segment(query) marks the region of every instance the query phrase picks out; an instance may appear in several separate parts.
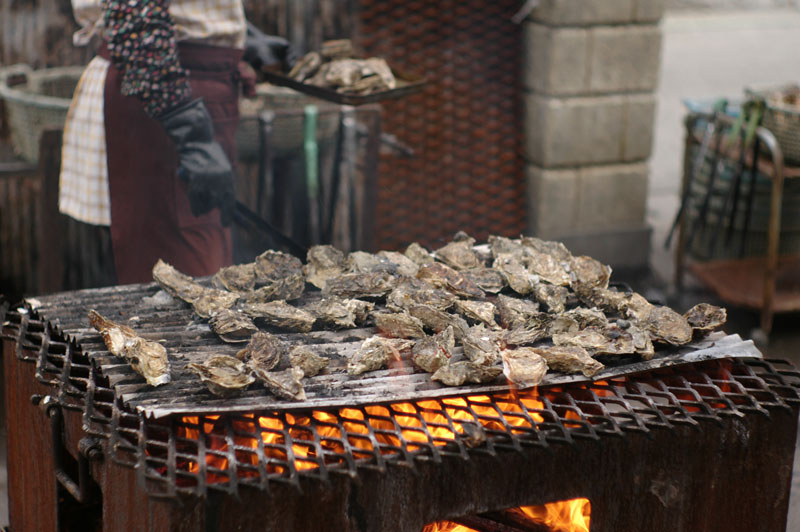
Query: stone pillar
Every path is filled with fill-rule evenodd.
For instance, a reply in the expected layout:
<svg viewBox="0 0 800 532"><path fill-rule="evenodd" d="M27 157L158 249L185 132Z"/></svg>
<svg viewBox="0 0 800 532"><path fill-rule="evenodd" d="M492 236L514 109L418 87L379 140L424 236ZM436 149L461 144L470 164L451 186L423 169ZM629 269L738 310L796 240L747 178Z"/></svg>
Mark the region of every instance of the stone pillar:
<svg viewBox="0 0 800 532"><path fill-rule="evenodd" d="M525 150L528 206L528 233L544 238L563 241L574 253L587 254L617 267L636 268L647 266L651 231L645 222L648 169L654 127L657 83L660 63L661 33L658 24L664 9L664 0L542 0L524 23Z"/></svg>

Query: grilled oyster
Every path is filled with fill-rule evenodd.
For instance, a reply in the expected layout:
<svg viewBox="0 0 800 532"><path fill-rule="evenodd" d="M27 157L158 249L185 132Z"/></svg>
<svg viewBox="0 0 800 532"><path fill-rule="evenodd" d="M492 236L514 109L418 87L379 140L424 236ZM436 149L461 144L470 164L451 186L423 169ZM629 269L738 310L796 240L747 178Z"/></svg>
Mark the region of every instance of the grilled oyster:
<svg viewBox="0 0 800 532"><path fill-rule="evenodd" d="M423 266L435 262L434 257L423 247L415 242L408 246L404 254L407 257L419 266Z"/></svg>
<svg viewBox="0 0 800 532"><path fill-rule="evenodd" d="M549 254L539 252L529 248L523 262L528 271L536 275L542 280L550 284L558 286L567 286L570 282L570 275L561 263L556 258Z"/></svg>
<svg viewBox="0 0 800 532"><path fill-rule="evenodd" d="M265 371L269 371L276 367L280 361L288 351L286 344L273 335L266 332L258 332L252 336L248 345L237 353L236 358L247 363L248 367L253 370L258 369Z"/></svg>
<svg viewBox="0 0 800 532"><path fill-rule="evenodd" d="M362 78L362 70L360 61L352 59L345 58L343 59L337 59L329 62L328 67L325 73L325 86L348 87L353 85Z"/></svg>
<svg viewBox="0 0 800 532"><path fill-rule="evenodd" d="M413 342L408 340L396 340L384 338L377 336L372 336L364 341L358 350L349 360L347 366L347 372L351 375L359 375L366 372L381 369L387 365L392 359L399 360L401 357L400 352L413 347Z"/></svg>
<svg viewBox="0 0 800 532"><path fill-rule="evenodd" d="M547 338L551 336L549 330L549 320L530 320L526 323L520 323L504 333L502 337L504 342L508 345L520 346L525 345L530 345Z"/></svg>
<svg viewBox="0 0 800 532"><path fill-rule="evenodd" d="M203 295L207 288L197 283L190 277L180 272L167 263L159 259L153 268L152 272L154 280L169 294L186 302L191 303Z"/></svg>
<svg viewBox="0 0 800 532"><path fill-rule="evenodd" d="M191 302L193 308L196 314L204 318L209 318L220 311L231 308L239 298L239 294L222 290L206 288L197 299Z"/></svg>
<svg viewBox="0 0 800 532"><path fill-rule="evenodd" d="M596 308L591 308L577 307L564 313L562 315L575 321L580 329L592 326L601 328L605 328L608 324L608 320L603 312Z"/></svg>
<svg viewBox="0 0 800 532"><path fill-rule="evenodd" d="M451 314L426 305L413 305L408 308L408 313L421 321L424 327L436 333L441 332L449 326L453 327L455 338L460 340L467 332L469 327L465 320L457 315Z"/></svg>
<svg viewBox="0 0 800 532"><path fill-rule="evenodd" d="M634 292L626 296L623 303L623 314L628 318L637 323L643 323L647 321L655 306L638 293Z"/></svg>
<svg viewBox="0 0 800 532"><path fill-rule="evenodd" d="M94 310L90 310L88 316L91 324L101 335L109 351L114 355L124 358L136 372L143 376L149 385L158 386L170 382L170 368L166 348L159 343L144 339L136 334L134 330L124 325L117 323L102 316Z"/></svg>
<svg viewBox="0 0 800 532"><path fill-rule="evenodd" d="M356 318L355 309L347 306L344 300L336 298L323 298L302 307L302 310L306 311L313 315L317 322L334 329L341 329L354 328Z"/></svg>
<svg viewBox="0 0 800 532"><path fill-rule="evenodd" d="M503 364L503 373L510 382L521 388L525 388L538 385L543 379L548 369L548 365L544 358L537 353L533 348L521 347L513 350L505 350L501 353Z"/></svg>
<svg viewBox="0 0 800 532"><path fill-rule="evenodd" d="M561 286L557 286L545 283L536 283L533 288L533 293L534 297L538 302L543 304L553 313L564 313L568 294L568 288Z"/></svg>
<svg viewBox="0 0 800 532"><path fill-rule="evenodd" d="M525 253L520 242L503 236L490 235L488 238L488 243L491 251L492 257L496 259L502 255L507 255L516 257L521 259Z"/></svg>
<svg viewBox="0 0 800 532"><path fill-rule="evenodd" d="M268 324L273 326L292 331L303 332L310 332L316 320L314 316L309 312L292 306L282 300L264 303L248 303L243 306L244 312L253 318L262 320Z"/></svg>
<svg viewBox="0 0 800 532"><path fill-rule="evenodd" d="M328 279L343 274L345 267L345 256L340 250L328 245L318 245L310 248L307 255L307 263L304 268L304 272L306 276L306 280L318 288L323 289Z"/></svg>
<svg viewBox="0 0 800 532"><path fill-rule="evenodd" d="M382 258L387 260L396 266L396 274L407 277L416 277L417 273L419 269L419 265L405 255L395 251L381 251L376 254Z"/></svg>
<svg viewBox="0 0 800 532"><path fill-rule="evenodd" d="M261 286L256 289L245 296L247 303L264 303L279 300L294 300L301 297L305 289L305 282L303 274L299 273L281 278L263 282Z"/></svg>
<svg viewBox="0 0 800 532"><path fill-rule="evenodd" d="M212 330L224 341L228 343L233 343L246 342L258 329L249 317L238 312L229 309L225 309L213 315L209 321Z"/></svg>
<svg viewBox="0 0 800 532"><path fill-rule="evenodd" d="M603 364L592 358L584 348L577 346L567 346L563 345L557 346L538 348L532 349L547 362L547 366L552 370L567 373L581 373L587 377L591 377L604 368Z"/></svg>
<svg viewBox="0 0 800 532"><path fill-rule="evenodd" d="M377 298L386 296L394 287L397 283L397 278L394 276L385 272L371 272L369 273L350 273L328 278L323 289L323 294L348 298L367 297L372 297Z"/></svg>
<svg viewBox="0 0 800 532"><path fill-rule="evenodd" d="M248 372L244 363L236 358L226 355L215 355L201 363L187 363L187 369L197 374L212 394L222 397L232 397L237 395L255 381L254 377Z"/></svg>
<svg viewBox="0 0 800 532"><path fill-rule="evenodd" d="M255 258L256 283L263 283L280 279L290 276L303 276L303 265L299 258L287 253L273 250L268 250Z"/></svg>
<svg viewBox="0 0 800 532"><path fill-rule="evenodd" d="M417 278L428 282L437 287L445 289L461 297L470 297L481 298L485 296L484 292L464 276L452 268L441 263L434 263L421 266L417 274Z"/></svg>
<svg viewBox="0 0 800 532"><path fill-rule="evenodd" d="M221 268L213 278L213 282L217 287L225 289L232 292L246 292L252 290L255 284L256 278L255 263L249 263L247 264L237 265Z"/></svg>
<svg viewBox="0 0 800 532"><path fill-rule="evenodd" d="M609 354L614 355L635 353L635 348L632 335L614 324L604 329L600 329L595 327L589 327L575 333L567 333L557 334L553 336L553 344L560 346L565 345L582 347L588 351L591 355L602 354Z"/></svg>
<svg viewBox="0 0 800 532"><path fill-rule="evenodd" d="M692 341L692 328L686 318L676 312L669 307L661 306L654 306L651 310L646 321L641 324L650 332L652 340L667 343L673 345L682 345Z"/></svg>
<svg viewBox="0 0 800 532"><path fill-rule="evenodd" d="M478 384L492 382L504 371L501 366L486 366L467 361L461 361L448 364L440 368L431 376L431 380L438 381L448 386L460 386L467 382Z"/></svg>
<svg viewBox="0 0 800 532"><path fill-rule="evenodd" d="M383 335L394 338L423 338L426 336L421 321L405 312L393 313L385 313L382 312L373 314L377 330Z"/></svg>
<svg viewBox="0 0 800 532"><path fill-rule="evenodd" d="M385 272L394 275L397 273L397 265L393 262L386 258L381 256L361 251L353 251L347 256L346 263L346 271L353 273L362 273Z"/></svg>
<svg viewBox="0 0 800 532"><path fill-rule="evenodd" d="M483 323L491 328L498 329L499 327L494 318L496 312L496 308L494 304L490 302L485 302L462 300L457 300L455 304L457 311L465 317Z"/></svg>
<svg viewBox="0 0 800 532"><path fill-rule="evenodd" d="M315 376L328 367L330 360L317 354L307 347L302 345L292 347L289 351L289 360L292 367L297 367L301 369L306 377L311 377Z"/></svg>
<svg viewBox="0 0 800 532"><path fill-rule="evenodd" d="M517 293L524 296L533 293L534 283L538 282L538 277L532 274L524 265L520 258L516 256L508 254L501 254L496 257L493 263L493 268L503 274L509 287Z"/></svg>
<svg viewBox="0 0 800 532"><path fill-rule="evenodd" d="M325 60L353 57L356 55L352 41L349 39L336 39L322 42L319 53Z"/></svg>
<svg viewBox="0 0 800 532"><path fill-rule="evenodd" d="M569 333L575 333L581 328L578 322L571 316L566 313L561 314L549 315L547 331L548 329L548 336L552 336L556 334Z"/></svg>
<svg viewBox="0 0 800 532"><path fill-rule="evenodd" d="M432 373L448 363L455 347L455 341L452 326L448 326L446 329L433 336L427 336L417 341L412 349L411 359L414 364L423 370Z"/></svg>
<svg viewBox="0 0 800 532"><path fill-rule="evenodd" d="M475 326L471 327L465 336L460 339L464 349L464 355L472 362L479 365L490 366L499 360L500 349L495 337L483 324Z"/></svg>
<svg viewBox="0 0 800 532"><path fill-rule="evenodd" d="M304 81L314 75L315 75L323 63L323 59L320 53L313 51L306 54L299 59L288 74L289 77L297 81Z"/></svg>
<svg viewBox="0 0 800 532"><path fill-rule="evenodd" d="M651 334L645 329L632 325L625 330L631 334L634 346L635 352L641 356L645 360L649 360L653 358L655 354L654 346L652 341Z"/></svg>
<svg viewBox="0 0 800 532"><path fill-rule="evenodd" d="M374 303L360 300L358 299L345 299L342 300L344 304L353 314L355 318L355 323L360 326L366 322L374 307Z"/></svg>
<svg viewBox="0 0 800 532"><path fill-rule="evenodd" d="M280 398L301 401L306 400L306 395L301 380L304 375L302 369L298 367L293 367L279 372L268 371L258 368L253 370L257 378L261 380L273 395Z"/></svg>
<svg viewBox="0 0 800 532"><path fill-rule="evenodd" d="M691 308L683 315L687 320L690 325L695 332L707 332L722 326L726 322L727 318L726 309L706 303L700 303Z"/></svg>
<svg viewBox="0 0 800 532"><path fill-rule="evenodd" d="M387 297L387 308L398 311L409 308L414 305L426 305L441 310L446 310L450 308L457 298L454 294L446 290L438 288L427 282L412 278L402 279Z"/></svg>
<svg viewBox="0 0 800 532"><path fill-rule="evenodd" d="M539 313L539 306L537 302L532 300L514 298L499 294L496 301L496 308L499 314L501 324L507 328L513 328L525 324L529 318L533 317Z"/></svg>
<svg viewBox="0 0 800 532"><path fill-rule="evenodd" d="M564 263L570 262L572 255L566 247L561 242L553 241L547 241L532 237L522 237L520 242L523 248L531 249L537 252L550 255L558 261Z"/></svg>
<svg viewBox="0 0 800 532"><path fill-rule="evenodd" d="M613 289L601 288L592 288L587 286L585 290L583 289L576 293L581 301L588 306L599 308L602 311L611 314L617 314L624 315L628 307L628 302L631 295Z"/></svg>
<svg viewBox="0 0 800 532"><path fill-rule="evenodd" d="M473 247L475 240L469 237L464 240L450 242L443 247L435 251L435 256L440 260L450 267L456 270L464 270L477 268L483 265Z"/></svg>
<svg viewBox="0 0 800 532"><path fill-rule="evenodd" d="M469 281L473 283L485 292L494 293L500 292L507 284L504 276L499 272L491 268L480 267L462 271L462 275Z"/></svg>
<svg viewBox="0 0 800 532"><path fill-rule="evenodd" d="M607 288L611 273L611 268L592 258L587 256L573 257L569 264L570 270L570 287L576 292L584 291L588 288Z"/></svg>

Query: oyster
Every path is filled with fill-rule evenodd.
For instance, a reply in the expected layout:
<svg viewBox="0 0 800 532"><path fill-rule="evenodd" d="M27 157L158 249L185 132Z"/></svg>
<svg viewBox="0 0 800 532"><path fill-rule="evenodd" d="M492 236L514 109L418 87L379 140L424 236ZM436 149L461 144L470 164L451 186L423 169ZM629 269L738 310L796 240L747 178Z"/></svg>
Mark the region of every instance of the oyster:
<svg viewBox="0 0 800 532"><path fill-rule="evenodd" d="M212 394L222 397L231 397L237 395L255 381L254 377L248 372L244 363L238 359L227 355L215 355L201 363L187 363L187 369L197 374Z"/></svg>
<svg viewBox="0 0 800 532"><path fill-rule="evenodd" d="M498 329L499 327L494 318L496 312L496 308L494 304L490 302L485 302L462 300L457 300L455 305L458 312L467 318L483 323L492 328Z"/></svg>
<svg viewBox="0 0 800 532"><path fill-rule="evenodd" d="M297 81L304 81L314 75L319 69L323 63L323 59L320 53L312 51L299 58L294 66L288 74L289 77Z"/></svg>
<svg viewBox="0 0 800 532"><path fill-rule="evenodd" d="M568 289L563 286L557 286L545 283L536 283L533 288L533 295L537 301L545 305L553 313L564 313L568 294Z"/></svg>
<svg viewBox="0 0 800 532"><path fill-rule="evenodd" d="M494 381L503 371L502 367L498 366L485 366L468 361L459 361L461 362L450 363L440 368L431 376L431 380L438 381L448 386L460 386L467 382L479 384Z"/></svg>
<svg viewBox="0 0 800 532"><path fill-rule="evenodd" d="M419 269L419 265L405 255L395 251L381 251L377 253L378 256L387 260L396 266L396 271L398 275L415 278Z"/></svg>
<svg viewBox="0 0 800 532"><path fill-rule="evenodd" d="M293 274L273 280L264 281L261 286L245 296L245 300L249 303L264 303L277 300L294 300L301 297L305 289L305 280L303 274Z"/></svg>
<svg viewBox="0 0 800 532"><path fill-rule="evenodd" d="M316 320L316 318L310 312L290 305L283 300L264 303L251 303L245 304L243 308L244 312L253 318L264 320L267 324L287 330L299 332L310 332Z"/></svg>
<svg viewBox="0 0 800 532"><path fill-rule="evenodd" d="M256 278L255 263L247 263L249 264L236 265L222 268L216 274L213 279L213 283L218 287L233 292L247 292L254 288Z"/></svg>
<svg viewBox="0 0 800 532"><path fill-rule="evenodd" d="M608 324L608 320L603 312L596 308L591 308L577 307L562 314L562 315L575 321L580 329L592 326L601 328L605 328Z"/></svg>
<svg viewBox="0 0 800 532"><path fill-rule="evenodd" d="M547 328L548 332L548 336L552 336L556 334L569 333L575 333L581 328L578 322L571 316L564 312L563 314L549 315L548 326Z"/></svg>
<svg viewBox="0 0 800 532"><path fill-rule="evenodd" d="M180 272L163 260L159 259L152 269L153 278L167 293L184 301L191 303L202 295L208 289L196 282L190 277Z"/></svg>
<svg viewBox="0 0 800 532"><path fill-rule="evenodd" d="M337 39L322 42L319 53L326 60L352 57L356 55L352 41L349 39Z"/></svg>
<svg viewBox="0 0 800 532"><path fill-rule="evenodd" d="M485 292L494 293L500 292L507 284L504 276L499 272L491 268L480 267L462 271L462 275L469 281L473 283Z"/></svg>
<svg viewBox="0 0 800 532"><path fill-rule="evenodd" d="M424 327L436 333L440 332L450 326L454 327L453 328L455 338L460 340L467 332L469 327L465 320L460 316L448 313L426 305L413 305L408 308L408 313L421 321Z"/></svg>
<svg viewBox="0 0 800 532"><path fill-rule="evenodd" d="M347 366L347 372L351 375L359 375L368 371L372 371L382 369L393 359L400 360L400 352L413 347L413 342L408 340L396 340L384 338L377 336L372 336L364 341L358 350L349 360Z"/></svg>
<svg viewBox="0 0 800 532"><path fill-rule="evenodd" d="M588 351L591 355L602 354L609 354L613 355L628 354L633 354L635 350L633 339L631 334L615 325L602 329L594 327L589 327L575 333L567 333L557 334L553 336L553 343L558 346L565 345L582 347Z"/></svg>
<svg viewBox="0 0 800 532"><path fill-rule="evenodd" d="M229 309L225 309L218 312L211 317L209 321L212 330L224 341L228 343L233 343L246 342L258 329L249 317L238 312Z"/></svg>
<svg viewBox="0 0 800 532"><path fill-rule="evenodd" d="M496 307L500 317L500 321L503 326L507 328L513 328L524 324L529 319L539 313L539 306L537 302L532 300L514 298L499 294L496 301Z"/></svg>
<svg viewBox="0 0 800 532"><path fill-rule="evenodd" d="M392 313L385 313L381 312L373 314L377 330L384 336L395 338L423 338L426 336L424 331L422 322L417 318L410 315L406 312Z"/></svg>
<svg viewBox="0 0 800 532"><path fill-rule="evenodd" d="M569 286L575 291L580 292L585 290L589 287L607 289L611 273L611 268L592 258L587 256L573 257L569 264L570 270Z"/></svg>
<svg viewBox="0 0 800 532"><path fill-rule="evenodd" d="M528 271L536 275L542 280L550 284L558 286L566 286L570 284L570 275L564 267L556 258L549 254L539 252L528 248L525 258L523 262Z"/></svg>
<svg viewBox="0 0 800 532"><path fill-rule="evenodd" d="M321 289L325 287L326 282L329 278L339 276L344 272L345 264L345 256L341 251L329 245L318 245L310 248L307 255L307 263L304 268L305 275L308 282Z"/></svg>
<svg viewBox="0 0 800 532"><path fill-rule="evenodd" d="M591 377L604 368L603 364L592 358L584 348L577 346L571 346L561 345L549 347L537 348L532 349L543 358L547 362L547 366L552 370L567 373L581 373L587 377Z"/></svg>
<svg viewBox="0 0 800 532"><path fill-rule="evenodd" d="M589 306L596 307L607 313L616 314L623 314L627 311L630 294L611 289L603 288L592 288L587 286L586 289L576 292L580 300Z"/></svg>
<svg viewBox="0 0 800 532"><path fill-rule="evenodd" d="M445 289L461 297L473 297L480 298L485 296L484 292L460 273L452 268L441 263L432 263L420 267L417 278L428 282L437 287Z"/></svg>
<svg viewBox="0 0 800 532"><path fill-rule="evenodd" d="M346 271L353 273L362 273L385 272L393 275L397 273L397 264L384 257L361 251L354 251L347 256L346 263Z"/></svg>
<svg viewBox="0 0 800 532"><path fill-rule="evenodd" d="M510 382L521 388L525 388L538 385L543 379L548 369L548 365L544 358L538 354L536 350L532 348L523 347L511 350L505 350L501 353L503 364L503 373Z"/></svg>
<svg viewBox="0 0 800 532"><path fill-rule="evenodd" d="M303 276L303 265L299 258L287 253L273 250L268 250L255 258L256 283L263 283L280 279L290 276Z"/></svg>
<svg viewBox="0 0 800 532"><path fill-rule="evenodd" d="M336 296L353 298L360 297L374 297L376 298L386 296L394 287L397 283L397 278L394 276L385 272L372 272L368 273L350 273L328 278L323 289L323 294Z"/></svg>
<svg viewBox="0 0 800 532"><path fill-rule="evenodd" d="M435 256L440 260L450 267L457 270L464 270L477 268L483 265L473 247L475 241L471 237L465 240L450 242L443 247L435 251Z"/></svg>
<svg viewBox="0 0 800 532"><path fill-rule="evenodd" d="M407 257L419 266L423 266L435 262L434 257L423 247L415 242L408 246L404 254Z"/></svg>
<svg viewBox="0 0 800 532"><path fill-rule="evenodd" d="M412 349L411 359L414 364L423 370L432 373L448 363L455 347L455 341L452 326L448 326L446 329L433 336L427 336L417 341Z"/></svg>
<svg viewBox="0 0 800 532"><path fill-rule="evenodd" d="M191 303L195 313L204 318L208 318L222 310L229 309L234 305L239 298L239 294L222 290L206 288L197 299L193 300Z"/></svg>
<svg viewBox="0 0 800 532"><path fill-rule="evenodd" d="M253 370L257 378L264 382L265 386L270 390L273 395L280 398L301 401L306 400L306 394L301 381L304 375L302 369L298 367L293 367L279 372L266 371L260 368Z"/></svg>
<svg viewBox="0 0 800 532"><path fill-rule="evenodd" d="M520 242L506 237L491 235L488 238L488 242L492 255L495 259L502 255L514 256L520 258L523 256L524 252L523 248Z"/></svg>
<svg viewBox="0 0 800 532"><path fill-rule="evenodd" d="M166 348L159 343L145 339L137 335L134 330L124 325L119 324L102 316L94 310L90 310L88 316L90 323L101 335L109 351L114 355L124 358L136 372L143 376L149 385L158 386L170 382L170 368Z"/></svg>
<svg viewBox="0 0 800 532"><path fill-rule="evenodd" d="M347 306L344 300L336 298L324 298L305 305L302 309L313 315L317 322L334 329L344 329L356 327L356 318L355 309Z"/></svg>
<svg viewBox="0 0 800 532"><path fill-rule="evenodd" d="M632 325L626 329L628 333L630 333L633 341L635 352L641 356L645 360L649 360L653 358L655 354L654 346L652 341L651 334L645 329Z"/></svg>
<svg viewBox="0 0 800 532"><path fill-rule="evenodd" d="M524 296L533 293L534 283L538 282L538 277L532 274L528 270L519 257L507 254L501 254L496 257L493 263L493 268L500 272L505 278L507 283L512 290L519 294Z"/></svg>
<svg viewBox="0 0 800 532"><path fill-rule="evenodd" d="M446 290L434 287L432 284L413 278L408 278L401 281L392 291L387 297L387 307L393 310L402 310L414 305L426 305L441 310L446 310L450 308L457 298L454 294Z"/></svg>
<svg viewBox="0 0 800 532"><path fill-rule="evenodd" d="M655 306L638 293L634 292L626 296L623 304L624 314L627 318L639 323L643 323L647 321Z"/></svg>
<svg viewBox="0 0 800 532"><path fill-rule="evenodd" d="M707 332L722 326L727 321L727 316L726 309L706 303L700 303L691 308L683 315L687 320L694 331Z"/></svg>
<svg viewBox="0 0 800 532"><path fill-rule="evenodd" d="M301 369L306 377L311 377L315 376L328 367L330 360L317 354L307 347L302 345L292 347L289 351L289 360L292 367L297 367Z"/></svg>
<svg viewBox="0 0 800 532"><path fill-rule="evenodd" d="M558 261L561 262L566 263L570 262L572 255L563 243L555 241L547 241L532 237L521 237L521 244L524 248L531 249L537 252L550 255Z"/></svg>
<svg viewBox="0 0 800 532"><path fill-rule="evenodd" d="M687 319L670 308L663 306L654 306L650 312L646 321L642 324L650 333L653 340L666 343L673 345L682 345L692 341L692 328Z"/></svg>
<svg viewBox="0 0 800 532"><path fill-rule="evenodd" d="M252 336L248 345L237 353L236 358L247 363L251 370L260 369L264 371L269 371L276 367L282 358L288 351L286 344L273 335L265 332L258 332Z"/></svg>
<svg viewBox="0 0 800 532"><path fill-rule="evenodd" d="M384 58L372 57L366 59L362 60L362 81L376 77L380 79L381 90L390 90L397 87L396 79L392 70Z"/></svg>
<svg viewBox="0 0 800 532"><path fill-rule="evenodd" d="M353 314L355 318L355 323L358 325L362 325L366 322L374 307L374 303L355 299L345 299L342 300L344 304Z"/></svg>
<svg viewBox="0 0 800 532"><path fill-rule="evenodd" d="M504 341L507 345L512 345L516 346L533 344L550 336L549 329L549 320L532 320L527 323L522 323L505 332L502 337Z"/></svg>
<svg viewBox="0 0 800 532"><path fill-rule="evenodd" d="M460 340L464 350L464 355L472 362L479 365L490 366L499 360L500 349L495 337L492 333L485 328L483 324L481 324L470 328L466 335Z"/></svg>

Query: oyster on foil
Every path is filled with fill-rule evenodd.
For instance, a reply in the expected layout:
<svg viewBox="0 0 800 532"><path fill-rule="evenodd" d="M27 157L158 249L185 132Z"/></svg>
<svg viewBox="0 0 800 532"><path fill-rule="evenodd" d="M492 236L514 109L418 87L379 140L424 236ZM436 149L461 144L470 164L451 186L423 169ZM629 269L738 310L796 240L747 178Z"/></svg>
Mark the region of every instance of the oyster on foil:
<svg viewBox="0 0 800 532"><path fill-rule="evenodd" d="M209 321L212 330L226 343L234 343L247 342L254 333L258 332L258 329L253 322L248 316L230 309L225 309L218 312L211 317Z"/></svg>
<svg viewBox="0 0 800 532"><path fill-rule="evenodd" d="M137 335L133 329L115 322L102 316L94 310L90 310L88 314L90 323L101 335L109 351L114 355L124 358L136 372L143 376L148 384L152 386L158 386L170 382L170 367L166 349L163 345L153 341L147 340Z"/></svg>
<svg viewBox="0 0 800 532"><path fill-rule="evenodd" d="M260 319L270 325L287 330L299 332L310 332L316 320L313 314L305 310L290 305L284 301L280 300L264 303L249 303L244 305L243 309L246 314L255 319Z"/></svg>
<svg viewBox="0 0 800 532"><path fill-rule="evenodd" d="M725 308L718 307L707 303L699 303L690 309L683 315L695 332L707 332L720 327L727 321L727 313Z"/></svg>
<svg viewBox="0 0 800 532"><path fill-rule="evenodd" d="M426 336L421 320L412 316L406 312L390 313L379 312L373 314L377 330L381 335L393 338L423 338Z"/></svg>
<svg viewBox="0 0 800 532"><path fill-rule="evenodd" d="M460 386L466 383L472 383L479 384L493 382L503 371L502 367L498 366L486 366L468 361L460 361L458 362L453 362L441 367L431 376L431 380L438 381L448 386Z"/></svg>
<svg viewBox="0 0 800 532"><path fill-rule="evenodd" d="M512 350L503 350L501 354L503 365L503 373L510 382L521 388L525 388L538 385L543 379L548 369L548 365L544 358L539 355L535 349L527 347L522 347Z"/></svg>
<svg viewBox="0 0 800 532"><path fill-rule="evenodd" d="M617 355L635 353L634 343L631 334L615 325L602 329L591 326L575 333L561 333L553 336L553 343L558 346L575 346L585 348L591 355L604 354Z"/></svg>
<svg viewBox="0 0 800 532"><path fill-rule="evenodd" d="M265 332L258 332L251 337L249 344L237 353L236 358L245 362L252 371L259 369L263 371L269 371L275 368L288 351L286 344L272 334Z"/></svg>
<svg viewBox="0 0 800 532"><path fill-rule="evenodd" d="M459 272L452 268L442 263L432 263L420 267L417 278L428 282L437 287L445 289L461 297L472 297L481 298L485 296L484 292Z"/></svg>
<svg viewBox="0 0 800 532"><path fill-rule="evenodd" d="M452 326L448 326L446 329L433 336L427 336L417 341L412 348L411 360L418 367L426 372L433 373L449 362L455 347L455 341Z"/></svg>
<svg viewBox="0 0 800 532"><path fill-rule="evenodd" d="M570 287L577 293L585 290L588 288L608 288L610 277L612 271L610 267L588 256L580 256L572 258L569 264L570 274Z"/></svg>
<svg viewBox="0 0 800 532"><path fill-rule="evenodd" d="M481 322L493 329L500 329L499 325L495 322L496 307L492 302L484 301L457 300L455 305L457 311L465 317L473 320L477 322Z"/></svg>
<svg viewBox="0 0 800 532"><path fill-rule="evenodd" d="M654 306L649 313L647 319L641 324L651 333L652 340L678 346L688 343L692 340L693 332L691 326L685 317L668 307L662 306Z"/></svg>
<svg viewBox="0 0 800 532"><path fill-rule="evenodd" d="M608 320L605 314L597 308L576 307L562 314L564 316L573 320L578 324L578 328L581 329L591 326L603 328L608 325Z"/></svg>
<svg viewBox="0 0 800 532"><path fill-rule="evenodd" d="M282 371L266 371L260 368L253 369L257 378L263 382L273 395L280 398L301 401L307 400L306 394L301 380L304 375L303 370L298 367L292 367Z"/></svg>
<svg viewBox="0 0 800 532"><path fill-rule="evenodd" d="M355 376L370 371L374 371L386 367L391 360L401 360L401 352L409 349L413 346L414 342L409 340L397 339L389 339L378 336L372 336L364 341L357 351L352 356L348 362L347 367L348 374Z"/></svg>
<svg viewBox="0 0 800 532"><path fill-rule="evenodd" d="M324 288L329 278L336 277L344 273L346 264L344 253L330 245L318 245L310 248L307 254L307 263L304 268L305 275L308 282L320 289Z"/></svg>
<svg viewBox="0 0 800 532"><path fill-rule="evenodd" d="M386 305L389 309L398 311L409 308L414 305L426 305L443 311L449 309L454 303L457 297L449 291L436 287L429 283L413 278L407 278L400 281L397 285L387 297Z"/></svg>
<svg viewBox="0 0 800 532"><path fill-rule="evenodd" d="M603 364L591 357L589 353L583 347L577 346L558 345L549 347L534 348L532 349L547 362L547 366L552 370L567 373L581 373L587 377L592 377L605 367Z"/></svg>
<svg viewBox="0 0 800 532"><path fill-rule="evenodd" d="M239 359L226 355L215 355L200 363L187 363L187 369L197 374L210 392L218 397L232 397L239 394L256 380L248 371L244 363Z"/></svg>
<svg viewBox="0 0 800 532"><path fill-rule="evenodd" d="M315 353L306 346L299 345L292 347L289 351L289 360L292 367L297 367L301 369L306 377L311 377L315 376L328 367L330 360Z"/></svg>
<svg viewBox="0 0 800 532"><path fill-rule="evenodd" d="M386 272L380 272L358 273L347 273L336 276L329 277L326 281L323 290L323 294L327 296L336 296L346 298L370 297L375 298L385 297L397 284L398 278Z"/></svg>
<svg viewBox="0 0 800 532"><path fill-rule="evenodd" d="M506 328L511 329L523 325L531 318L539 314L539 305L536 301L529 299L520 299L498 294L496 302L496 308L500 317L500 323Z"/></svg>

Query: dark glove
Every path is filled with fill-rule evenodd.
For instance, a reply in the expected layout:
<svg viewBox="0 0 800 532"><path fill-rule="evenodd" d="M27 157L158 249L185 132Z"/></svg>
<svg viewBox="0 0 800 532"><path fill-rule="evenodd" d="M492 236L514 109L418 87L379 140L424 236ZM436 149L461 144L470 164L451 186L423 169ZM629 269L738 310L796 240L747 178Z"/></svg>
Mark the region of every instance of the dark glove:
<svg viewBox="0 0 800 532"><path fill-rule="evenodd" d="M287 73L295 64L299 56L289 41L281 37L266 35L248 21L243 59L258 72L265 68L279 67Z"/></svg>
<svg viewBox="0 0 800 532"><path fill-rule="evenodd" d="M235 201L233 169L222 147L215 139L211 118L206 107L201 99L196 99L171 110L158 118L167 133L175 143L178 153L179 161L178 175L189 184L187 192L192 213L197 216L207 213L217 206L220 210L220 218L223 225L228 226L232 219Z"/></svg>

